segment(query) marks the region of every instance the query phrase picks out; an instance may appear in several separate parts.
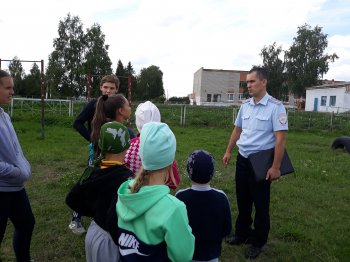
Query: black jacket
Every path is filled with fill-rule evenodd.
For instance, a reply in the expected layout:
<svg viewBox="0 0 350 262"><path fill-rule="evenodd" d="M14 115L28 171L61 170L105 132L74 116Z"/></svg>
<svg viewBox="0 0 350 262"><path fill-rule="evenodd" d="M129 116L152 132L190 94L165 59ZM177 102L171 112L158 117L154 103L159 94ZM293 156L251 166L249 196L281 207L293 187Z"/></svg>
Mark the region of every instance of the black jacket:
<svg viewBox="0 0 350 262"><path fill-rule="evenodd" d="M91 126L91 122L93 118L96 106L97 99L92 99L83 109L75 120L73 124L73 128L77 130L81 136L83 136L86 140L90 142ZM87 127L86 128L85 123L87 123Z"/></svg>
<svg viewBox="0 0 350 262"><path fill-rule="evenodd" d="M83 109L75 120L73 124L73 128L83 137L89 142L91 141L91 123L95 112L97 101L96 99L92 99ZM129 132L130 139L134 138L135 137L135 133L133 131L130 127L127 127ZM87 126L85 126L85 123L87 123Z"/></svg>
<svg viewBox="0 0 350 262"><path fill-rule="evenodd" d="M109 232L117 229L111 229L110 226L117 227L117 224L114 224L117 217L115 207L117 199L117 191L120 185L127 180L133 177L133 172L124 165L116 165L104 169L96 168L95 169L88 179L81 183L79 182L71 189L66 198L66 204L75 211L84 216L92 217L99 226ZM107 219L107 213L110 213ZM111 225L106 225L111 222Z"/></svg>

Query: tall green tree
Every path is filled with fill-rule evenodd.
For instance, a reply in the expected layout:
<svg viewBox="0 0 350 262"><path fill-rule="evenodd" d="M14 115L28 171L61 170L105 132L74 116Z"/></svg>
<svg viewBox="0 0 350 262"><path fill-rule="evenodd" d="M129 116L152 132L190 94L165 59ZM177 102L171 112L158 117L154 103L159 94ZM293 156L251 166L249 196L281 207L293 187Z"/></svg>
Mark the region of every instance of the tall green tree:
<svg viewBox="0 0 350 262"><path fill-rule="evenodd" d="M130 61L129 60L128 64L125 69L126 72L129 76L129 74L134 75L135 73L135 71Z"/></svg>
<svg viewBox="0 0 350 262"><path fill-rule="evenodd" d="M266 70L268 75L268 79L267 88L268 93L276 98L281 99L285 95L286 95L288 91L286 87L285 80L285 65L284 61L280 58L283 51L281 46L276 46L275 42L269 46L265 46L261 51L260 55L263 60L263 66Z"/></svg>
<svg viewBox="0 0 350 262"><path fill-rule="evenodd" d="M71 16L69 13L64 20L59 22L58 29L58 33L59 37L54 40L54 47L58 52L59 58L64 61L64 67L66 71L63 76L62 83L66 86L66 91L70 92L66 95L74 96L78 96L82 94L85 86L85 82L84 69L82 61L84 61L85 44L85 40L83 28L83 24L78 16Z"/></svg>
<svg viewBox="0 0 350 262"><path fill-rule="evenodd" d="M121 93L127 96L128 84L127 74L125 70L124 66L121 60L119 58L115 74L119 79L120 80L119 93Z"/></svg>
<svg viewBox="0 0 350 262"><path fill-rule="evenodd" d="M91 79L91 94L97 96L99 93L99 86L101 78L105 75L113 73L111 67L112 63L108 55L108 50L109 46L105 44L105 37L99 24L95 24L84 33L83 24L78 16L72 16L69 14L63 20L59 21L58 32L59 37L54 39L53 44L54 50L50 55L47 70L47 85L50 95L61 97L81 96L86 95L88 79L88 75L94 76Z"/></svg>
<svg viewBox="0 0 350 262"><path fill-rule="evenodd" d="M24 79L24 81L25 91L24 89L25 96L29 97L40 98L41 96L41 73L39 67L36 63L33 63L32 67L30 70L30 74L26 75Z"/></svg>
<svg viewBox="0 0 350 262"><path fill-rule="evenodd" d="M130 61L129 61L126 67L125 66L125 71L127 76L131 76L131 96L133 97L132 99L138 98L134 96L136 95L135 91L137 90L137 78L135 76L135 71Z"/></svg>
<svg viewBox="0 0 350 262"><path fill-rule="evenodd" d="M131 99L135 99L135 93L134 93L136 89L137 81L134 75L136 73L135 72L132 65L130 61L128 62L127 66L124 67L124 66L121 60L119 58L118 62L116 72L115 74L119 77L120 83L119 93L125 94L124 95L128 98L129 86L128 87L129 81L129 76L131 76L131 95L134 97Z"/></svg>
<svg viewBox="0 0 350 262"><path fill-rule="evenodd" d="M58 50L54 50L49 56L48 66L46 72L46 87L48 94L48 98L70 96L71 92L71 91L68 86L63 84L64 83L60 80L64 80L65 69L64 66L64 60L60 58Z"/></svg>
<svg viewBox="0 0 350 262"><path fill-rule="evenodd" d="M173 96L175 97L171 97L168 99L168 103L175 104L190 104L190 98L187 96L183 97L179 97Z"/></svg>
<svg viewBox="0 0 350 262"><path fill-rule="evenodd" d="M83 65L85 74L89 74L97 76L91 79L91 96L98 96L100 93L99 87L101 78L105 75L108 75L112 73L112 69L111 67L112 63L108 55L109 45L105 45L105 36L101 30L101 26L98 24L94 24L91 28L87 29L85 36L85 45L86 50L84 59L86 60Z"/></svg>
<svg viewBox="0 0 350 262"><path fill-rule="evenodd" d="M15 88L15 94L21 96L25 96L25 89L24 82L25 72L19 58L16 55L9 64L8 68L11 75L14 80Z"/></svg>
<svg viewBox="0 0 350 262"><path fill-rule="evenodd" d="M85 89L86 84L84 72L84 57L86 44L85 43L85 39L82 22L78 16L72 16L69 14L63 20L59 21L58 32L59 37L54 39L53 44L55 49L51 55L49 63L54 60L55 65L51 67L50 63L48 69L56 71L48 73L50 77L54 74L61 74L57 77L53 77L56 79L59 78L59 82L56 87L60 96L74 96L76 97L82 94Z"/></svg>
<svg viewBox="0 0 350 262"><path fill-rule="evenodd" d="M137 87L137 97L141 100L150 100L160 98L164 98L165 94L163 84L163 74L159 67L155 66L156 65L151 65L151 66L141 69L140 73L137 79L138 79Z"/></svg>
<svg viewBox="0 0 350 262"><path fill-rule="evenodd" d="M300 96L305 96L305 88L308 87L319 84L320 80L329 69L329 63L335 61L338 57L335 53L331 54L325 54L324 52L328 45L327 34L322 33L322 27L316 26L312 29L310 25L304 24L298 28L297 34L292 45L289 50L285 52L285 61L286 65L288 86L293 93Z"/></svg>

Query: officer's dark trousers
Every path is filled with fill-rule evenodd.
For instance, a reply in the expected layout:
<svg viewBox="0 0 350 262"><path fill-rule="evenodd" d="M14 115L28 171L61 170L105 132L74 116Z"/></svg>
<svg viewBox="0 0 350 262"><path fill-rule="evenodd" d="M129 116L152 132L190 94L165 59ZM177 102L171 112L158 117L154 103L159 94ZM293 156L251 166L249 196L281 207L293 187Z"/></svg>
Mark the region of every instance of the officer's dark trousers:
<svg viewBox="0 0 350 262"><path fill-rule="evenodd" d="M266 244L270 227L269 209L270 195L270 181L255 182L254 175L251 165L248 159L238 154L237 159L235 180L236 178L236 193L238 209L238 216L236 222L236 236L243 238L252 238L252 244L257 247L261 247ZM255 208L254 229L252 231L252 211L253 203Z"/></svg>
<svg viewBox="0 0 350 262"><path fill-rule="evenodd" d="M32 234L34 227L35 221L28 198L25 189L15 192L0 192L0 246L3 239L7 224L8 218L13 223L14 227L13 245L16 257L17 262L26 262L30 261L30 245Z"/></svg>

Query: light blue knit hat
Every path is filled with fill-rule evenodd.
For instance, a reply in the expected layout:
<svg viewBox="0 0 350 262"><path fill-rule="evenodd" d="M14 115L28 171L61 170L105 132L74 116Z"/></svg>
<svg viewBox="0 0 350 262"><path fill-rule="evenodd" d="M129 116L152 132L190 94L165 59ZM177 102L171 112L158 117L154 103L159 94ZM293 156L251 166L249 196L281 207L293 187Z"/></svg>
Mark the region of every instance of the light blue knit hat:
<svg viewBox="0 0 350 262"><path fill-rule="evenodd" d="M173 162L175 158L176 146L176 139L173 133L170 129L167 124L158 122L151 122L144 125L140 136L140 140L139 153L144 169L149 171L154 170L158 170L164 168L168 166Z"/></svg>

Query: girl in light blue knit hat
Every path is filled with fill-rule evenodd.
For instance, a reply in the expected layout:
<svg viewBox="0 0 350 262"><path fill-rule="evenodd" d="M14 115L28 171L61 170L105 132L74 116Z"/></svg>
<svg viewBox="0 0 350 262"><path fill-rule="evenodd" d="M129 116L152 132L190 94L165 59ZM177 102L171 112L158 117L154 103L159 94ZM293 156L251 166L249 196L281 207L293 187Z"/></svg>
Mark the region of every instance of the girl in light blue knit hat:
<svg viewBox="0 0 350 262"><path fill-rule="evenodd" d="M174 134L165 123L150 122L143 126L140 138L140 148L139 152L142 162L143 167L134 180L124 182L120 187L118 191L117 213L118 215L118 241L120 254L123 261L172 261L186 262L192 260L194 249L194 238L191 227L189 226L186 208L183 202L169 194L170 190L165 184L168 178L172 176L172 170L171 165L175 158L176 146L176 140Z"/></svg>

